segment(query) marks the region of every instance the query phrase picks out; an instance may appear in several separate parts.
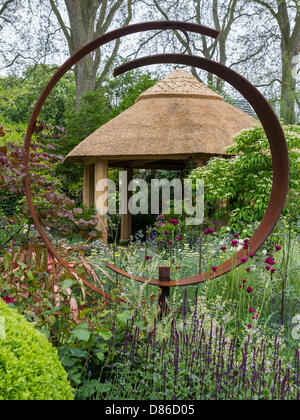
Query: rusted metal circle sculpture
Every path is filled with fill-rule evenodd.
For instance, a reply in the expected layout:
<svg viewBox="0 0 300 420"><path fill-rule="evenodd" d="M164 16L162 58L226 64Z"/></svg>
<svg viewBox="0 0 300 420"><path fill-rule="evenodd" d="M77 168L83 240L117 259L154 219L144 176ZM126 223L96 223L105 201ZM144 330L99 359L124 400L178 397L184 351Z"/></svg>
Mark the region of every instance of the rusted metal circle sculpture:
<svg viewBox="0 0 300 420"><path fill-rule="evenodd" d="M274 228L283 208L288 190L289 172L288 152L285 137L279 121L270 105L260 92L248 81L236 72L219 63L205 58L181 54L163 54L141 58L125 64L115 70L115 75L121 74L129 70L148 65L165 63L192 66L209 72L221 78L241 93L254 109L264 128L269 142L272 157L273 173L273 183L269 202L263 219L251 238L249 244L251 252L257 251L267 238ZM66 264L50 242L40 223L33 205L28 166L31 140L37 119L43 104L54 87L64 74L82 58L102 45L127 35L149 30L159 30L174 29L192 32L217 38L219 31L199 25L185 22L171 21L159 21L155 22L146 22L125 27L108 33L94 40L78 51L63 64L54 75L43 91L34 109L26 132L24 149L25 183L26 195L31 215L34 222L49 251L59 263ZM211 278L216 278L228 272L242 263L241 259L248 251L242 250L217 268L215 272L208 272L175 281L152 280L137 276L133 276L109 264L106 266L124 277L133 278L138 281L162 287L179 286L186 286L199 283Z"/></svg>

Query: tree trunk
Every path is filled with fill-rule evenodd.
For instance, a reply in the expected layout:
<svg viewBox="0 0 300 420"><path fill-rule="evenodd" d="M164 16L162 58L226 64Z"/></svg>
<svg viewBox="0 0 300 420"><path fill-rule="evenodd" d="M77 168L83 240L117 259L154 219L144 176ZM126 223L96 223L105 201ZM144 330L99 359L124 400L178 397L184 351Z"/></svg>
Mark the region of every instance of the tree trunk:
<svg viewBox="0 0 300 420"><path fill-rule="evenodd" d="M69 20L69 24L66 23L62 14L55 0L49 0L52 9L55 15L67 41L70 54L74 54L79 49L89 42L107 32L120 8L127 5L127 13L122 26L128 25L132 17L132 0L64 0ZM100 75L97 74L100 65L103 61L101 52L99 48L94 52L84 57L80 62L75 65L76 93L76 111L80 110L81 98L85 93L95 90L103 81L107 75L116 56L121 42L117 40L112 51L105 64Z"/></svg>
<svg viewBox="0 0 300 420"><path fill-rule="evenodd" d="M282 53L282 71L281 90L280 111L280 115L283 120L286 124L295 124L295 109L296 87L296 81L292 75L291 70L292 72L292 57L287 53Z"/></svg>

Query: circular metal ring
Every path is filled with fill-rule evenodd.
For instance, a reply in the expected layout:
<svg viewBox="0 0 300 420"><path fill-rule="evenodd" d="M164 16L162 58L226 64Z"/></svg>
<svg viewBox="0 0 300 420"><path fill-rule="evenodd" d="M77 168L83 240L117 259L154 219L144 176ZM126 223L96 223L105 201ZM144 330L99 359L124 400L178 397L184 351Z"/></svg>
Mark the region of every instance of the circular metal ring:
<svg viewBox="0 0 300 420"><path fill-rule="evenodd" d="M273 163L273 184L269 204L262 221L250 240L250 248L253 253L262 245L272 231L282 211L288 190L289 173L288 152L285 137L279 121L270 105L263 96L250 82L234 71L216 62L204 58L179 54L164 54L135 60L118 68L117 74L128 70L147 65L164 63L188 65L213 73L233 86L245 97L255 110L263 126L269 141ZM85 56L100 46L119 38L134 33L148 30L167 29L183 29L214 37L216 37L218 33L212 29L184 22L162 21L144 23L133 25L110 32L89 43L66 61L54 75L43 91L34 109L26 132L24 148L25 190L29 208L33 220L50 253L61 263L66 264L55 249L41 226L33 205L28 168L29 154L32 135L39 113L45 101L54 87L63 75L75 64ZM199 283L210 278L215 278L226 273L241 264L241 257L245 255L245 250L241 250L230 259L217 268L216 272L208 272L164 284L168 286L181 286ZM158 284L157 280L149 280L136 277L136 280L161 286L165 286L162 282Z"/></svg>

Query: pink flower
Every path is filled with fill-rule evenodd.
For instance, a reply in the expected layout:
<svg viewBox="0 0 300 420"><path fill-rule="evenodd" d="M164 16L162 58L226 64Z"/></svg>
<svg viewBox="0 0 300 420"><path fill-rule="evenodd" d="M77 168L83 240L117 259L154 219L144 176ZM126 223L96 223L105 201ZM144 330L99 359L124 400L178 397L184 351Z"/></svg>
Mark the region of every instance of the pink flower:
<svg viewBox="0 0 300 420"><path fill-rule="evenodd" d="M236 240L232 240L231 243L232 247L236 247L237 246L239 242Z"/></svg>
<svg viewBox="0 0 300 420"><path fill-rule="evenodd" d="M251 307L250 306L249 311L250 313L254 313L255 312L253 308Z"/></svg>
<svg viewBox="0 0 300 420"><path fill-rule="evenodd" d="M248 328L251 329L254 327L250 324L248 324Z"/></svg>
<svg viewBox="0 0 300 420"><path fill-rule="evenodd" d="M214 233L214 230L210 228L206 229L205 229L203 233L206 235Z"/></svg>
<svg viewBox="0 0 300 420"><path fill-rule="evenodd" d="M247 243L244 243L243 248L243 249L248 250L249 247Z"/></svg>
<svg viewBox="0 0 300 420"><path fill-rule="evenodd" d="M184 239L180 236L176 236L178 237L176 238L178 241L182 241Z"/></svg>
<svg viewBox="0 0 300 420"><path fill-rule="evenodd" d="M171 241L168 241L169 246L170 245L173 245L173 241L169 240Z"/></svg>
<svg viewBox="0 0 300 420"><path fill-rule="evenodd" d="M249 293L252 293L253 292L253 288L249 286L247 289L248 294Z"/></svg>
<svg viewBox="0 0 300 420"><path fill-rule="evenodd" d="M220 249L223 251L226 251L227 248L224 246L223 245Z"/></svg>
<svg viewBox="0 0 300 420"><path fill-rule="evenodd" d="M244 257L242 257L241 260L243 263L248 262L248 258Z"/></svg>
<svg viewBox="0 0 300 420"><path fill-rule="evenodd" d="M277 270L274 268L273 268L271 269L271 273L273 273Z"/></svg>
<svg viewBox="0 0 300 420"><path fill-rule="evenodd" d="M278 252L280 250L283 248L279 245L276 245L275 248Z"/></svg>
<svg viewBox="0 0 300 420"><path fill-rule="evenodd" d="M169 232L170 231L166 230L165 229L164 234L168 235L166 234L169 234Z"/></svg>
<svg viewBox="0 0 300 420"><path fill-rule="evenodd" d="M254 253L250 253L249 256L251 258L255 257L254 256Z"/></svg>
<svg viewBox="0 0 300 420"><path fill-rule="evenodd" d="M251 240L247 238L245 240L244 238L244 243L247 243Z"/></svg>
<svg viewBox="0 0 300 420"><path fill-rule="evenodd" d="M251 270L250 266L249 268L248 266L246 269L247 272L250 272Z"/></svg>
<svg viewBox="0 0 300 420"><path fill-rule="evenodd" d="M246 283L246 279L241 280L242 283L245 284Z"/></svg>
<svg viewBox="0 0 300 420"><path fill-rule="evenodd" d="M266 270L270 270L271 268L271 266L267 265L265 266Z"/></svg>
<svg viewBox="0 0 300 420"><path fill-rule="evenodd" d="M147 255L145 257L146 261L147 260L151 259L151 256Z"/></svg>
<svg viewBox="0 0 300 420"><path fill-rule="evenodd" d="M216 266L212 266L211 269L212 271L216 272L217 268Z"/></svg>
<svg viewBox="0 0 300 420"><path fill-rule="evenodd" d="M236 232L233 236L234 238L238 238L239 236Z"/></svg>
<svg viewBox="0 0 300 420"><path fill-rule="evenodd" d="M180 266L176 266L175 269L180 269L181 267Z"/></svg>

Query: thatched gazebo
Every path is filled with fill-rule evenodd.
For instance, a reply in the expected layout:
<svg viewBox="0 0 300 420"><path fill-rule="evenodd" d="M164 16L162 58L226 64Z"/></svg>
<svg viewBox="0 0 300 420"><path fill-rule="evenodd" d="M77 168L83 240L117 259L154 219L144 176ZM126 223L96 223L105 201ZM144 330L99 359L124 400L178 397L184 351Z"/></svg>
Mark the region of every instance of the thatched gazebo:
<svg viewBox="0 0 300 420"><path fill-rule="evenodd" d="M79 162L84 164L84 179L83 200L84 206L90 206L94 203L99 216L99 224L103 229L107 229L106 219L101 217L102 209L96 207L97 199L104 193L96 191L95 186L100 179L108 178L108 167L115 167L122 168L127 171L127 179L130 183L133 168L144 169L160 169L179 170L184 168L188 159L193 158L198 166L203 166L210 157L225 154L225 149L232 144L234 138L241 130L250 128L257 123L255 119L224 101L223 97L217 94L205 86L186 71L178 70L172 72L168 76L140 95L135 104L112 120L102 126L73 149L65 159L66 163ZM121 240L128 240L131 234L131 214L122 215L121 228ZM104 236L104 242L108 239Z"/></svg>

